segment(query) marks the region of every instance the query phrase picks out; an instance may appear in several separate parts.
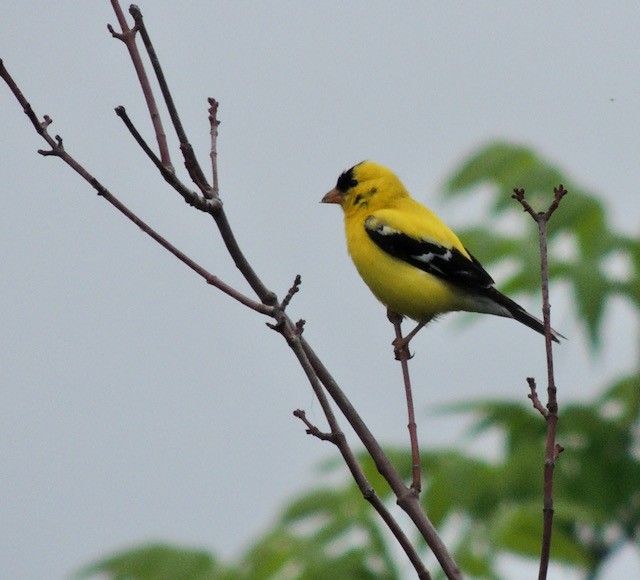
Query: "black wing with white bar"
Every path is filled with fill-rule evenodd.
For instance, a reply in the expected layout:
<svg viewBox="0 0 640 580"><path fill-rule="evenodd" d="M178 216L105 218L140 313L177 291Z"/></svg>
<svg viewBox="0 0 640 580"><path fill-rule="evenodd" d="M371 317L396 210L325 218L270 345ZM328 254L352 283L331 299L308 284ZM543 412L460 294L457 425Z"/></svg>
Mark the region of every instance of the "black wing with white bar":
<svg viewBox="0 0 640 580"><path fill-rule="evenodd" d="M447 248L432 241L411 237L396 229L386 225L378 218L370 215L365 222L365 229L372 241L382 250L394 258L402 260L411 265L450 283L467 290L477 290L486 289L492 286L494 282L475 257L468 258L458 250L454 248Z"/></svg>

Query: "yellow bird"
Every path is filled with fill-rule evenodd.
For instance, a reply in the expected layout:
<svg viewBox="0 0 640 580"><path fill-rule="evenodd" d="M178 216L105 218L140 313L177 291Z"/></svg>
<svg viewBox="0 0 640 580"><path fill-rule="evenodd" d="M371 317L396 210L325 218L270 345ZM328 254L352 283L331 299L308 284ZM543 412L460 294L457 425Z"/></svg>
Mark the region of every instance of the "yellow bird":
<svg viewBox="0 0 640 580"><path fill-rule="evenodd" d="M369 161L364 161L341 174L335 187L323 197L322 202L339 204L343 208L348 251L360 275L372 292L390 311L413 319L419 323L417 330L439 315L452 311L465 311L491 314L515 319L539 333L544 335L544 324L494 287L494 281L477 260L463 245L456 235L429 209L413 199L397 176L390 169ZM552 330L552 339L557 342L562 335Z"/></svg>

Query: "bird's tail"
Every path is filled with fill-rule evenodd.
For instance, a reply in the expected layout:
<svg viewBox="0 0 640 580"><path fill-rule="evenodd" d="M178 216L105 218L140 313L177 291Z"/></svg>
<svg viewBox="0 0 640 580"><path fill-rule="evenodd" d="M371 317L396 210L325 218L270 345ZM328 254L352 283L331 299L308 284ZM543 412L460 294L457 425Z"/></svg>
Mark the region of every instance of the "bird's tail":
<svg viewBox="0 0 640 580"><path fill-rule="evenodd" d="M499 315L510 317L541 334L545 334L544 324L543 321L529 313L517 303L506 296L493 287L487 289L486 297L490 298L493 302L505 309L505 313L496 313ZM552 341L560 344L560 339L566 339L566 337L553 329L550 329Z"/></svg>

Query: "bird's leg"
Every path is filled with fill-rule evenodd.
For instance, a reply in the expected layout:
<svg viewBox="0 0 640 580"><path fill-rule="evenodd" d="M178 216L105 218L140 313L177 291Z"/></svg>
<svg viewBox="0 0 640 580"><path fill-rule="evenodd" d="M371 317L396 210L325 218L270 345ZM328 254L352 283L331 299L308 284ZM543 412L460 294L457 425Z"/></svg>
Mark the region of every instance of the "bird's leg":
<svg viewBox="0 0 640 580"><path fill-rule="evenodd" d="M421 325L403 339L401 327L402 316L388 309L387 314L388 318L394 327L396 337L393 343L394 347L395 357L401 364L407 405L408 417L408 426L412 458L412 480L411 489L419 495L421 488L420 454L417 435L417 431L408 364L408 361L411 357L409 353L408 346L409 341L425 323Z"/></svg>
<svg viewBox="0 0 640 580"><path fill-rule="evenodd" d="M388 318L396 330L396 337L392 343L396 360L401 360L401 356L405 356L409 359L413 357L409 352L408 347L410 342L415 336L430 320L426 320L418 323L414 329L405 336L403 337L400 329L400 325L402 317L396 313L388 309L387 314Z"/></svg>

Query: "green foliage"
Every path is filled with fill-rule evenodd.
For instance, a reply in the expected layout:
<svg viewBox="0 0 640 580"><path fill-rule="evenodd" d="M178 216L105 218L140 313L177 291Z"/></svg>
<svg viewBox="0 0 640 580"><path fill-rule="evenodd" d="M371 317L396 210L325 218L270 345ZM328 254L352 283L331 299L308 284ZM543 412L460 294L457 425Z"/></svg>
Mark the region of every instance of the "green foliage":
<svg viewBox="0 0 640 580"><path fill-rule="evenodd" d="M329 578L347 578L357 580L396 580L400 578L379 518L368 506L357 489L350 483L338 489L328 488L316 489L297 498L288 505L277 524L247 552L240 562L233 566L222 566L211 556L205 553L161 545L145 546L122 553L97 563L83 570L76 576L77 580L106 577L112 580L261 580L273 579L322 580Z"/></svg>
<svg viewBox="0 0 640 580"><path fill-rule="evenodd" d="M461 236L486 264L506 260L514 267L502 287L507 293L540 291L537 228L510 197L514 187L525 188L528 201L536 208L547 209L555 187L562 183L569 191L549 225L550 278L571 289L578 317L594 350L600 348L602 324L610 298L622 296L640 313L640 240L614 231L603 203L529 148L500 142L487 145L465 161L447 183L447 196L465 196L479 186L490 192L492 215L502 221L461 232ZM422 500L431 520L443 534L466 578L498 580L497 560L504 553L538 561L542 527L542 477L546 424L529 402L477 401L449 407L444 412L472 414L474 422L468 433L471 440L488 434L501 440L500 456L492 460L478 458L458 449L431 450L421 456L425 478ZM408 564L395 561L400 550L350 478L345 476L344 484L310 490L288 504L277 522L234 565L224 565L207 553L159 545L141 547L109 558L83 570L77 578L105 577L109 580L270 580L323 580L328 578L394 580L410 575ZM626 544L640 545L640 368L633 372L612 382L593 402L562 405L557 437L564 447L556 466L554 487L555 509L551 559L581 571L594 580L605 562ZM395 499L369 456L362 452L358 459L375 492L394 510ZM411 458L407 449L386 449L391 461L408 481L411 476ZM606 265L613 257L629 265L625 276L611 276ZM516 233L502 234L499 225L506 218L520 221ZM324 472L346 471L339 457L323 464ZM417 535L415 543L426 561L432 556ZM443 577L434 565L436 577Z"/></svg>
<svg viewBox="0 0 640 580"><path fill-rule="evenodd" d="M572 291L578 319L582 322L593 346L598 347L601 337L601 325L607 300L616 294L630 301L636 308L640 308L640 240L613 231L603 204L597 197L569 178L553 165L528 148L504 142L494 142L482 148L463 163L446 184L446 196L461 197L473 193L476 188L483 186L490 190L492 211L495 217L512 216L513 220L530 220L518 229L519 235L503 235L494 228L476 228L459 232L463 240L477 251L479 259L486 264L506 259L516 266L515 272L501 285L507 293L520 292L536 292L540 285L537 228L511 198L514 188L525 188L528 201L542 212L548 207L555 187L561 183L570 191L549 224L550 276L555 280L568 284ZM632 266L628 276L618 280L607 272L606 263L613 257Z"/></svg>
<svg viewBox="0 0 640 580"><path fill-rule="evenodd" d="M75 575L78 580L104 575L113 580L224 580L228 578L212 556L206 552L187 549L161 544L151 544L128 550L94 564Z"/></svg>
<svg viewBox="0 0 640 580"><path fill-rule="evenodd" d="M552 559L594 573L626 542L637 544L640 527L640 505L638 491L640 468L638 423L640 419L640 373L617 382L593 402L563 406L558 436L565 449L557 463L555 474L555 513L552 552ZM427 511L441 527L457 519L464 535L466 529L481 530L488 566L499 551L535 558L539 555L542 524L541 511L542 464L545 439L545 422L526 404L482 401L458 406L457 411L475 414L476 421L471 431L474 437L487 432L501 435L503 456L499 461L491 462L447 450L425 454L424 459L429 479L423 501Z"/></svg>

